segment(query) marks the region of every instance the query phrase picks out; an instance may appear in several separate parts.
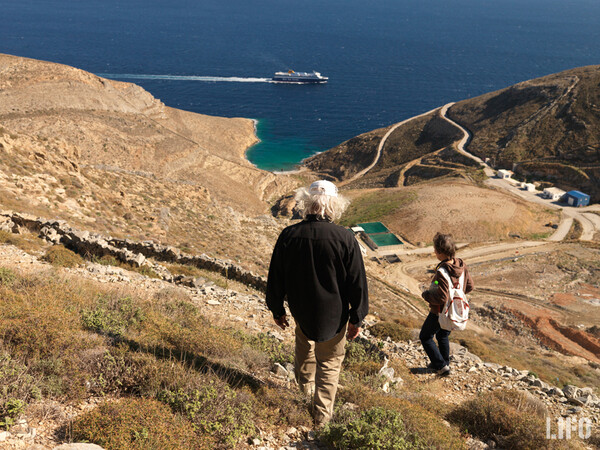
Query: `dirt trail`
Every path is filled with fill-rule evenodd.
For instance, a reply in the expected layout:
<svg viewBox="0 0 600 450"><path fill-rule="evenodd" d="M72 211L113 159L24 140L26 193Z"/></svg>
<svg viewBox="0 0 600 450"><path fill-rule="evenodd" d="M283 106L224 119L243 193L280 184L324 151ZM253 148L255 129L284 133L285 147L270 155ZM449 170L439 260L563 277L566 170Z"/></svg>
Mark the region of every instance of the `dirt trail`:
<svg viewBox="0 0 600 450"><path fill-rule="evenodd" d="M372 163L367 167L353 176L353 177L342 182L337 185L343 186L348 184L363 176L375 166L380 159L381 153L386 141L391 134L399 127L404 124L415 119L425 116L434 112L440 108L436 108L434 109L416 116L410 118L398 123L391 127L389 131L383 136L378 146L377 152L375 157Z"/></svg>

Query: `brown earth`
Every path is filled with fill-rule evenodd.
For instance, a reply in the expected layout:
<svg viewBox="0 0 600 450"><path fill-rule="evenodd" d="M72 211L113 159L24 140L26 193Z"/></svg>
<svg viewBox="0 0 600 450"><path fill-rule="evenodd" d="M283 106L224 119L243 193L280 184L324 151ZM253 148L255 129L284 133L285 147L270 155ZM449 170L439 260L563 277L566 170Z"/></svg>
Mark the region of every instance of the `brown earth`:
<svg viewBox="0 0 600 450"><path fill-rule="evenodd" d="M270 201L298 186L298 179L285 175L279 176L257 169L244 158L245 150L256 141L253 122L249 119L212 117L168 108L137 85L108 80L69 66L0 54L0 208L66 220L79 228L143 240L157 240L191 250L246 262L248 267L265 271L272 242L282 226L270 218Z"/></svg>
<svg viewBox="0 0 600 450"><path fill-rule="evenodd" d="M566 306L574 304L577 300L574 294L556 293L551 298L552 303L556 305L562 306Z"/></svg>
<svg viewBox="0 0 600 450"><path fill-rule="evenodd" d="M600 199L599 181L600 167L600 145L597 134L600 123L599 95L597 87L600 80L600 66L589 66L574 69L519 83L508 88L459 102L450 109L449 116L474 134L467 150L482 158L491 158L496 167L511 169L517 163L516 172L523 177L531 177L537 180L547 180L566 190L576 189L591 194L593 203Z"/></svg>
<svg viewBox="0 0 600 450"><path fill-rule="evenodd" d="M600 99L597 88L600 78L600 66L590 66L570 70L523 82L501 90L458 102L448 110L449 117L473 133L466 150L483 159L489 158L493 168L515 169L518 177L550 182L565 190L577 189L590 194L594 203L600 199L600 145L597 134L600 123ZM461 137L459 129L440 119L439 111L408 122L397 128L386 143L379 162L364 178L355 182L354 187L396 186L402 172L412 162L412 172L402 179L403 183L416 183L429 179L468 172L470 165L451 156L454 152L446 153L432 164L421 164L420 158L450 146ZM379 142L373 136L385 133L390 127L363 134L306 161L306 167L338 179L347 179L371 163L367 156L375 154Z"/></svg>
<svg viewBox="0 0 600 450"><path fill-rule="evenodd" d="M454 178L449 178L415 186L380 190L351 190L343 192L351 199L359 199L363 196L376 194L379 200L387 196L412 194L413 201L401 205L376 219L383 222L392 231L402 236L411 243L430 242L437 231L451 233L458 242L481 242L505 239L511 234L528 235L547 232L545 224L556 219L555 213L502 192L479 187L468 181Z"/></svg>
<svg viewBox="0 0 600 450"><path fill-rule="evenodd" d="M596 363L600 363L600 354L597 340L587 333L582 331L576 330L561 326L554 320L548 317L548 313L541 311L534 313L527 309L513 310L508 309L511 313L522 320L538 337L543 345L547 346L563 354L578 356Z"/></svg>

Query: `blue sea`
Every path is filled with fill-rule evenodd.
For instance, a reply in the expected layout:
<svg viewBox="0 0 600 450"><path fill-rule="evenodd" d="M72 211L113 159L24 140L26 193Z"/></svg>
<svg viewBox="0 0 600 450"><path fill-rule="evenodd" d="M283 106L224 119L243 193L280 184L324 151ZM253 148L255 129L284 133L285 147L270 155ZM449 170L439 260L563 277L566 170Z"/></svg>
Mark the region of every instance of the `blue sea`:
<svg viewBox="0 0 600 450"><path fill-rule="evenodd" d="M584 65L600 64L600 1L594 0L241 0L0 0L0 52L68 64L94 73L139 84L169 106L205 114L256 119L260 143L249 150L248 159L262 169L277 171L293 169L301 160L369 130L384 127L452 101L457 101L509 86L517 82ZM285 85L266 82L275 71L319 71L331 80L327 85Z"/></svg>

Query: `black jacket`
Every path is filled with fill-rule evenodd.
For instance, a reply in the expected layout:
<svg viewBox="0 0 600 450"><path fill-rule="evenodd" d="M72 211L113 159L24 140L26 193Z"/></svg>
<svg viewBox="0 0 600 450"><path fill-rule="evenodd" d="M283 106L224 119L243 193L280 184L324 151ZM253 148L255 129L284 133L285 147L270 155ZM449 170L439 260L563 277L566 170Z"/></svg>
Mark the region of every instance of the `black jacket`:
<svg viewBox="0 0 600 450"><path fill-rule="evenodd" d="M342 227L327 221L319 220L314 216L308 216L305 220L284 229L280 235L274 249L269 270L266 297L267 306L272 312L275 319L285 314L284 299L286 295L290 311L303 332L308 338L317 342L322 342L331 339L344 327L348 320L359 327L368 311L368 293L366 276L360 248L352 232Z"/></svg>

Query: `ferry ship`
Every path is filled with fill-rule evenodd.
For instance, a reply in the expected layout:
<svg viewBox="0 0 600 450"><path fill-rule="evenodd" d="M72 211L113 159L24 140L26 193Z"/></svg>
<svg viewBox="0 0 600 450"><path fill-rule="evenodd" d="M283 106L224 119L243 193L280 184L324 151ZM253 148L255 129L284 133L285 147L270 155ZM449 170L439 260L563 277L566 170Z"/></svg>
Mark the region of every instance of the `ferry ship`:
<svg viewBox="0 0 600 450"><path fill-rule="evenodd" d="M328 77L322 76L319 72L313 71L312 73L304 72L296 72L292 70L287 71L289 72L276 72L274 76L272 77L272 81L279 82L302 83L325 83L328 81Z"/></svg>

